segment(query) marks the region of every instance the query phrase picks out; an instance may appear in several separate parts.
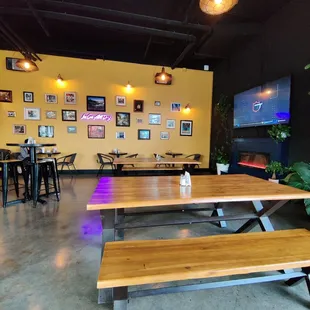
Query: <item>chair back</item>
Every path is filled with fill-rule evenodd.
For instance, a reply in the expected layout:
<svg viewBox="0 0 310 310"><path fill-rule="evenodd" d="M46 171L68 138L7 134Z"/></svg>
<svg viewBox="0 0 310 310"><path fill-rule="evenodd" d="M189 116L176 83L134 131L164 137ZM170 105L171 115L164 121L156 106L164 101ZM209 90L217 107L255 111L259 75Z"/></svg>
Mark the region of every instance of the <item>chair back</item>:
<svg viewBox="0 0 310 310"><path fill-rule="evenodd" d="M7 149L0 149L0 160L6 160L10 159L11 153L11 151Z"/></svg>
<svg viewBox="0 0 310 310"><path fill-rule="evenodd" d="M131 155L125 157L127 158L136 158L138 155L138 153L134 154Z"/></svg>
<svg viewBox="0 0 310 310"><path fill-rule="evenodd" d="M97 153L97 157L100 164L103 165L106 163L113 163L114 159L112 156L105 154L101 153Z"/></svg>
<svg viewBox="0 0 310 310"><path fill-rule="evenodd" d="M75 153L73 154L67 155L64 160L64 162L69 162L67 163L73 164L77 155L77 153Z"/></svg>
<svg viewBox="0 0 310 310"><path fill-rule="evenodd" d="M165 158L165 157L157 153L154 153L154 157L157 158L158 155L160 158Z"/></svg>
<svg viewBox="0 0 310 310"><path fill-rule="evenodd" d="M188 158L193 157L193 160L199 161L201 157L201 154L192 154L185 157Z"/></svg>

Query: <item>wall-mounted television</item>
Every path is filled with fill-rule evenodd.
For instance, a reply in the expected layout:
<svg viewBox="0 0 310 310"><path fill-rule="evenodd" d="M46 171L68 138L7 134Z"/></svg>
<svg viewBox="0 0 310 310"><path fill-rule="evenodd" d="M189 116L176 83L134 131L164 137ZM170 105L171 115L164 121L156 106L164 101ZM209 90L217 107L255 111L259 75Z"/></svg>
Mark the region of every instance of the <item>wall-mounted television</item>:
<svg viewBox="0 0 310 310"><path fill-rule="evenodd" d="M238 128L260 126L265 126L279 124L287 124L290 120L290 105L291 83L291 77L290 76L271 82L269 82L261 86L256 87L236 95L234 98L234 128Z"/></svg>

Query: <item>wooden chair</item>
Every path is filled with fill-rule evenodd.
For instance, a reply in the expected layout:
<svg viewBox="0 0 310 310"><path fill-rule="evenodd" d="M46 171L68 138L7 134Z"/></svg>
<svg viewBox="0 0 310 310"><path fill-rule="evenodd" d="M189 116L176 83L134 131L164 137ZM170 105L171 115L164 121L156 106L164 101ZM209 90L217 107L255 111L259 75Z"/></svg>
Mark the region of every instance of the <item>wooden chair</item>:
<svg viewBox="0 0 310 310"><path fill-rule="evenodd" d="M7 149L0 149L0 160L9 160L11 157L11 151Z"/></svg>
<svg viewBox="0 0 310 310"><path fill-rule="evenodd" d="M110 292L109 288L113 288L114 309L127 310L128 298L141 297L145 296L189 291L275 281L286 280L288 285L293 285L300 281L305 280L310 291L310 246L310 232L304 229L269 232L263 232L243 234L221 235L197 238L165 240L129 241L108 242L105 247L97 284L97 289L108 289L106 293ZM203 283L141 290L128 292L128 286L132 286L179 281L224 277L236 275L250 275L227 280L219 280ZM302 268L302 271L281 272L273 273L279 271L293 268Z"/></svg>
<svg viewBox="0 0 310 310"><path fill-rule="evenodd" d="M187 158L191 158L191 156L193 160L200 161L201 155L202 154L192 154L187 156L185 157ZM199 164L194 164L189 166L191 166L191 168L195 168L197 165L199 169L199 166L200 168Z"/></svg>
<svg viewBox="0 0 310 310"><path fill-rule="evenodd" d="M77 171L76 168L74 164L75 159L77 155L77 153L74 153L72 154L58 158L56 159L57 163L57 167L61 167L61 169L59 170L63 171L63 168L66 167L72 172L73 170L77 175ZM70 169L70 167L73 167L74 170ZM70 175L73 177L73 174Z"/></svg>
<svg viewBox="0 0 310 310"><path fill-rule="evenodd" d="M116 169L114 163L113 165L114 158L112 156L105 154L101 153L97 153L98 162L100 163L100 167L97 173L97 178L100 175L102 175L104 167L106 166L110 166L112 170L113 174L114 173Z"/></svg>

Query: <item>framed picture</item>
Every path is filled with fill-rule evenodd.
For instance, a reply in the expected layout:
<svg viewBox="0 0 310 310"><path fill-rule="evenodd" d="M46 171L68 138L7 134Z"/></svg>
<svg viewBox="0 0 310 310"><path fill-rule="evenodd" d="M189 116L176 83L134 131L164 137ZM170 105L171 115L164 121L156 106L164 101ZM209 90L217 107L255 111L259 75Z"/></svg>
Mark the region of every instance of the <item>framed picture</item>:
<svg viewBox="0 0 310 310"><path fill-rule="evenodd" d="M175 129L176 125L176 120L172 119L167 119L166 124L166 128L169 129Z"/></svg>
<svg viewBox="0 0 310 310"><path fill-rule="evenodd" d="M141 118L137 118L136 121L137 124L143 124L143 119Z"/></svg>
<svg viewBox="0 0 310 310"><path fill-rule="evenodd" d="M12 91L10 90L0 90L0 102L7 102L12 103Z"/></svg>
<svg viewBox="0 0 310 310"><path fill-rule="evenodd" d="M160 139L163 140L169 140L170 135L169 132L160 132Z"/></svg>
<svg viewBox="0 0 310 310"><path fill-rule="evenodd" d="M26 125L15 125L14 123L13 128L13 134L26 134Z"/></svg>
<svg viewBox="0 0 310 310"><path fill-rule="evenodd" d="M105 126L103 125L88 125L88 138L100 139L104 139L105 137Z"/></svg>
<svg viewBox="0 0 310 310"><path fill-rule="evenodd" d="M26 103L33 103L34 101L34 93L32 92L28 92L24 91L23 94L23 101Z"/></svg>
<svg viewBox="0 0 310 310"><path fill-rule="evenodd" d="M142 100L134 100L134 112L143 112L144 108L144 101Z"/></svg>
<svg viewBox="0 0 310 310"><path fill-rule="evenodd" d="M192 136L193 126L193 121L189 120L181 120L180 123L180 135L183 136Z"/></svg>
<svg viewBox="0 0 310 310"><path fill-rule="evenodd" d="M116 96L116 105L119 106L126 106L126 97L124 96Z"/></svg>
<svg viewBox="0 0 310 310"><path fill-rule="evenodd" d="M181 112L181 104L179 103L171 103L171 112Z"/></svg>
<svg viewBox="0 0 310 310"><path fill-rule="evenodd" d="M77 127L75 126L67 126L67 133L72 134L76 134L77 132Z"/></svg>
<svg viewBox="0 0 310 310"><path fill-rule="evenodd" d="M24 108L24 119L27 120L40 120L40 108Z"/></svg>
<svg viewBox="0 0 310 310"><path fill-rule="evenodd" d="M56 119L57 117L57 112L55 111L46 111L45 113L46 119Z"/></svg>
<svg viewBox="0 0 310 310"><path fill-rule="evenodd" d="M87 111L95 111L106 112L106 98L101 96L87 96Z"/></svg>
<svg viewBox="0 0 310 310"><path fill-rule="evenodd" d="M138 140L150 140L151 136L150 130L144 129L139 129L138 132Z"/></svg>
<svg viewBox="0 0 310 310"><path fill-rule="evenodd" d="M149 124L152 125L160 125L161 123L161 114L157 114L151 113L149 115Z"/></svg>
<svg viewBox="0 0 310 310"><path fill-rule="evenodd" d="M161 106L161 102L159 101L155 101L154 104L156 106Z"/></svg>
<svg viewBox="0 0 310 310"><path fill-rule="evenodd" d="M64 104L76 104L77 102L77 93L75 92L65 92L64 95Z"/></svg>
<svg viewBox="0 0 310 310"><path fill-rule="evenodd" d="M77 121L77 111L75 110L62 110L62 121Z"/></svg>
<svg viewBox="0 0 310 310"><path fill-rule="evenodd" d="M53 138L54 136L54 126L39 125L38 128L38 136L44 138Z"/></svg>
<svg viewBox="0 0 310 310"><path fill-rule="evenodd" d="M126 137L126 136L125 132L116 132L116 139L123 139L123 141Z"/></svg>
<svg viewBox="0 0 310 310"><path fill-rule="evenodd" d="M130 127L130 113L120 112L116 112L116 126L123 127Z"/></svg>
<svg viewBox="0 0 310 310"><path fill-rule="evenodd" d="M16 117L16 112L14 111L8 111L7 113L8 117Z"/></svg>
<svg viewBox="0 0 310 310"><path fill-rule="evenodd" d="M45 102L47 103L56 104L57 102L57 95L55 94L45 94Z"/></svg>

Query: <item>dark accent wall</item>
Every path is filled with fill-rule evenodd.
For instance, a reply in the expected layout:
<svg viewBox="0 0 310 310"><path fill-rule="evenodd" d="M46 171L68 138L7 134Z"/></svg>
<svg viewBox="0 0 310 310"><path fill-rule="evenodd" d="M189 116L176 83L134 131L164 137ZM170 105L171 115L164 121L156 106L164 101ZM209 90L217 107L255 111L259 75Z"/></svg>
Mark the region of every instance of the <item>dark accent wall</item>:
<svg viewBox="0 0 310 310"><path fill-rule="evenodd" d="M275 80L283 76L292 75L291 118L292 136L290 140L289 155L289 162L304 160L310 162L310 95L310 71L304 71L305 64L310 63L310 0L293 0L283 7L264 24L262 34L238 49L231 57L217 66L214 71L214 82L213 107L218 101L220 94L226 94L232 99L234 94L241 92L269 81ZM231 130L233 138L250 137L267 137L267 127L252 128ZM221 136L216 140L219 123L216 116L213 112L211 147L211 151L216 144L221 146ZM230 123L232 127L233 111L230 116Z"/></svg>

